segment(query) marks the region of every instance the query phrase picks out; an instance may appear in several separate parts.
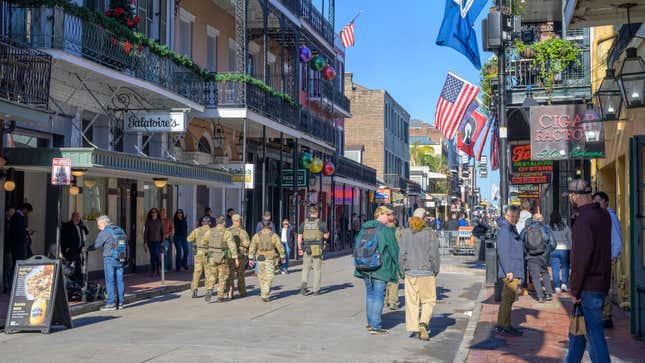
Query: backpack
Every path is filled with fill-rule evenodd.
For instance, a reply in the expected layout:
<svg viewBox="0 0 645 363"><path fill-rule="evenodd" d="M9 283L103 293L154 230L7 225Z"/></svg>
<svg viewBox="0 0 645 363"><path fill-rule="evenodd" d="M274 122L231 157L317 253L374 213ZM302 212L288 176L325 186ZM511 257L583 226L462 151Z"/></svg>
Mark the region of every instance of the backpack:
<svg viewBox="0 0 645 363"><path fill-rule="evenodd" d="M315 219L313 220L309 219L304 223L303 230L303 242L319 242L323 239L323 234L320 230L319 225L320 219Z"/></svg>
<svg viewBox="0 0 645 363"><path fill-rule="evenodd" d="M540 225L531 225L525 228L527 228L524 240L526 244L529 254L534 256L543 254L546 250L547 245L546 242L543 229Z"/></svg>
<svg viewBox="0 0 645 363"><path fill-rule="evenodd" d="M378 269L382 266L381 256L378 250L378 245L377 236L383 226L378 226L380 227L366 229L359 240L357 236L355 243L353 254L355 267L359 271L374 271Z"/></svg>
<svg viewBox="0 0 645 363"><path fill-rule="evenodd" d="M127 236L121 227L113 224L105 228L111 235L113 239L112 250L112 257L122 263L126 263L128 258L128 249Z"/></svg>

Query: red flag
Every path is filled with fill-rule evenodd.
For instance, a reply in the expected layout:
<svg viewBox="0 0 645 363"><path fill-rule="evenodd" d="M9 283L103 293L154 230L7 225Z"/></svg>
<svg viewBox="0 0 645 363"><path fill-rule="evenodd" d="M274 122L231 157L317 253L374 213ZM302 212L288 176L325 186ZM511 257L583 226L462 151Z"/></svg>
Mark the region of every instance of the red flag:
<svg viewBox="0 0 645 363"><path fill-rule="evenodd" d="M496 124L492 134L491 140L490 153L490 158L491 170L498 170L500 167L500 157L499 152L500 154L499 143L499 131Z"/></svg>
<svg viewBox="0 0 645 363"><path fill-rule="evenodd" d="M477 161L481 161L481 158L486 141L490 130L491 124L493 123L493 119L491 121L487 123L484 133L483 138L482 138L478 148L477 155Z"/></svg>
<svg viewBox="0 0 645 363"><path fill-rule="evenodd" d="M457 132L457 149L462 151L466 154L471 157L474 157L473 145L471 144L465 144L461 132Z"/></svg>

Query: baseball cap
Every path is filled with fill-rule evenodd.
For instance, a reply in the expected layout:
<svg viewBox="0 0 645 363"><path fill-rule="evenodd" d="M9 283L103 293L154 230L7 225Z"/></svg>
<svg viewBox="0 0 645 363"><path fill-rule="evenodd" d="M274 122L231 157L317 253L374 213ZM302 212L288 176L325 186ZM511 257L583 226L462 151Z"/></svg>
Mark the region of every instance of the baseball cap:
<svg viewBox="0 0 645 363"><path fill-rule="evenodd" d="M418 208L414 211L413 216L415 217L423 219L424 218L428 215L427 211L423 208Z"/></svg>
<svg viewBox="0 0 645 363"><path fill-rule="evenodd" d="M211 221L211 218L207 216L206 216L202 218L202 222L203 224L208 223L212 222Z"/></svg>
<svg viewBox="0 0 645 363"><path fill-rule="evenodd" d="M230 218L234 221L239 221L241 220L241 216L239 214L235 214Z"/></svg>
<svg viewBox="0 0 645 363"><path fill-rule="evenodd" d="M381 215L384 214L388 215L393 214L393 210L385 206L381 206L377 208L374 213L374 217L376 218Z"/></svg>

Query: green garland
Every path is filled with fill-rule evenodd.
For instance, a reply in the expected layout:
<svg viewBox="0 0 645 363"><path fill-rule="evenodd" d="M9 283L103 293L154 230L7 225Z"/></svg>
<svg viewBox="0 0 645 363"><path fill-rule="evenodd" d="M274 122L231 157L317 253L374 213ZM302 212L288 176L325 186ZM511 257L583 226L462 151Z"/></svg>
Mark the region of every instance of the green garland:
<svg viewBox="0 0 645 363"><path fill-rule="evenodd" d="M215 75L215 82L241 82L250 84L259 88L273 96L277 97L281 99L292 107L298 109L300 108L300 104L295 101L292 97L285 93L277 91L272 88L262 81L250 76L245 74L235 73L219 73Z"/></svg>

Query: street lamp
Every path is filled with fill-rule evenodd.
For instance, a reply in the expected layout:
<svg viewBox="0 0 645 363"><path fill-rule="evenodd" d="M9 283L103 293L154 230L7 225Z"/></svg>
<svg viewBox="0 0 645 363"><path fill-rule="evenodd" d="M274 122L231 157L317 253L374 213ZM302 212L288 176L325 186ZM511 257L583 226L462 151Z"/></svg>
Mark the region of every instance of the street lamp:
<svg viewBox="0 0 645 363"><path fill-rule="evenodd" d="M626 108L634 108L645 107L645 63L642 58L638 56L636 48L631 47L626 50L626 57L622 65L618 78L618 84L621 91Z"/></svg>
<svg viewBox="0 0 645 363"><path fill-rule="evenodd" d="M12 168L8 168L6 172L6 180L3 185L3 187L5 191L10 192L14 191L16 187L16 184L14 180L14 169Z"/></svg>
<svg viewBox="0 0 645 363"><path fill-rule="evenodd" d="M601 120L606 121L611 121L619 119L622 106L622 101L621 90L615 76L615 70L609 67L606 71L606 75L594 96L600 109Z"/></svg>
<svg viewBox="0 0 645 363"><path fill-rule="evenodd" d="M82 177L86 175L87 169L74 168L71 172L72 176L77 177Z"/></svg>
<svg viewBox="0 0 645 363"><path fill-rule="evenodd" d="M160 188L164 188L167 184L167 178L153 178L153 180L155 187Z"/></svg>
<svg viewBox="0 0 645 363"><path fill-rule="evenodd" d="M219 122L217 123L219 124L215 125L214 132L213 140L214 148L219 149L223 148L224 146L225 137L223 128Z"/></svg>

